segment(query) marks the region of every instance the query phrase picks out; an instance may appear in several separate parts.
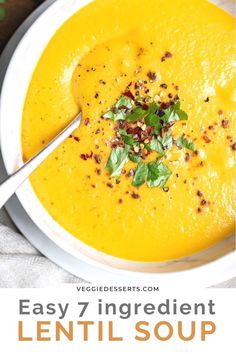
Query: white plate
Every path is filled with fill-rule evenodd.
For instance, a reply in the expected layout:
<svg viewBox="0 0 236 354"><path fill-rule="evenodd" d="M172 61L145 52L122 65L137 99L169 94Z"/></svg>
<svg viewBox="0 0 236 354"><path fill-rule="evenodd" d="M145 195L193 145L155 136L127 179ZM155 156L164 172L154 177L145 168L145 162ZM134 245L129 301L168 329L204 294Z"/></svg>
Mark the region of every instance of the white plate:
<svg viewBox="0 0 236 354"><path fill-rule="evenodd" d="M27 181L7 205L8 211L17 225L27 238L44 254L58 264L72 273L89 280L104 280L109 281L132 280L150 281L165 285L198 286L208 286L230 278L235 275L235 252L229 252L233 247L233 239L226 240L204 252L179 260L168 262L147 264L135 262L125 262L97 251L77 240L55 223L42 206L33 192L31 185ZM57 0L56 2L49 0L38 9L23 25L17 32L8 45L1 59L1 77L4 77L6 65L12 56L5 78L2 92L0 112L1 118L1 141L2 153L7 172L11 173L22 163L20 137L21 114L25 96L32 73L39 58L48 41L58 27L79 8L90 1L86 0ZM18 65L23 62L25 67L20 71ZM28 30L20 42L20 39L28 27ZM6 172L2 168L1 175ZM118 269L124 267L131 270ZM13 55L13 47L16 48Z"/></svg>

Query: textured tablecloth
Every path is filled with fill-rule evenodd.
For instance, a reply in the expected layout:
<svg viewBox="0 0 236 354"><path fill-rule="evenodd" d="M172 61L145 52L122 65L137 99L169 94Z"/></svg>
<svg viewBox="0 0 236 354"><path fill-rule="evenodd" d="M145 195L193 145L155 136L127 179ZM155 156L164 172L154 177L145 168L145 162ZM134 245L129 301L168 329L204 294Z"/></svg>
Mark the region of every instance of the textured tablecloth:
<svg viewBox="0 0 236 354"><path fill-rule="evenodd" d="M63 283L77 283L82 281L82 280L72 275L56 265L42 255L28 242L24 236L20 235L8 215L4 208L0 212L0 287L44 287L57 285Z"/></svg>
<svg viewBox="0 0 236 354"><path fill-rule="evenodd" d="M0 210L0 287L44 287L57 285L63 283L75 283L80 282L83 280L72 275L56 265L38 252L23 236L19 234L4 208ZM234 5L234 0L223 0L219 1L215 0L214 2L226 8L233 13ZM228 288L232 287L236 288L236 277L214 287L224 287Z"/></svg>

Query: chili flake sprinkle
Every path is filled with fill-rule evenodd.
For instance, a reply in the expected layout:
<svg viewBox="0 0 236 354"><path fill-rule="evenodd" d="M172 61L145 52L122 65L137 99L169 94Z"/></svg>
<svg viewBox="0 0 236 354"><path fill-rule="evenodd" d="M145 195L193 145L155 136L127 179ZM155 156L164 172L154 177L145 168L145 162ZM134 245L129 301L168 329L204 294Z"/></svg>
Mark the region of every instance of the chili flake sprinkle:
<svg viewBox="0 0 236 354"><path fill-rule="evenodd" d="M140 199L140 195L134 192L132 192L131 195L132 198L135 199Z"/></svg>
<svg viewBox="0 0 236 354"><path fill-rule="evenodd" d="M167 51L166 51L164 55L161 57L161 61L163 62L167 59L172 58L173 54L171 52Z"/></svg>

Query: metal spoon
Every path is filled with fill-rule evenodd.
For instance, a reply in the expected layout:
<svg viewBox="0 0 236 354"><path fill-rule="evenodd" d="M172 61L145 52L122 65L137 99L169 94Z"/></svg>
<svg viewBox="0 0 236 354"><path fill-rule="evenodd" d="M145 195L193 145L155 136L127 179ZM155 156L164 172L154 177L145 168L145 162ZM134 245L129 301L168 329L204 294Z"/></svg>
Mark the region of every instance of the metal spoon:
<svg viewBox="0 0 236 354"><path fill-rule="evenodd" d="M0 184L0 209L20 186L31 174L59 145L76 129L79 127L81 120L82 115L80 112L67 126L64 130L59 133L46 147L37 154L30 160L14 173L8 177L5 181Z"/></svg>

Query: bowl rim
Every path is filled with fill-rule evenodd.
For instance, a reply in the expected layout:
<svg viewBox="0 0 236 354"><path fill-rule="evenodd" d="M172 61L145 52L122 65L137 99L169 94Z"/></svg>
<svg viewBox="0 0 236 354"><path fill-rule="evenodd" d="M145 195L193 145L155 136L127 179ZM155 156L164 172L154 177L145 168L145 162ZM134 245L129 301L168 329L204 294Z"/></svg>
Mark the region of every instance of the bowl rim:
<svg viewBox="0 0 236 354"><path fill-rule="evenodd" d="M49 0L50 6L37 18L27 31L18 44L10 61L8 66L2 86L2 92L0 100L0 112L1 122L0 137L1 149L5 167L8 173L13 172L8 161L8 153L6 132L7 120L6 118L7 104L6 105L9 89L7 88L12 86L12 72L19 66L18 59L31 38L36 27L41 25L43 21L50 17L53 12L56 11L65 5L68 6L69 2L73 5L77 6L78 10L91 1L87 0L80 1L78 6L78 0L57 0L53 2ZM120 274L127 276L136 277L138 272L117 269L110 266L94 260L89 257L74 252L73 248L67 246L64 242L61 242L48 234L47 225L42 225L39 221L33 210L30 209L29 206L25 200L25 191L31 187L28 181L17 191L17 196L22 205L30 217L39 228L54 242L60 247L83 261L105 270ZM217 271L221 273L223 265L228 268L229 264L234 264L235 262L234 251L218 259L191 269L165 273L161 275L170 278L177 275L181 279L184 274L191 272L192 276L204 269L205 273L208 267L209 271L214 264L214 271ZM141 279L147 278L155 274L147 272L139 274ZM96 256L99 252L86 245L91 251L91 248ZM74 237L68 233L69 238L73 237L73 242L76 241ZM45 212L45 210L41 204L35 195L38 202ZM156 273L158 279L161 273ZM117 257L108 256L115 259ZM39 56L36 61L36 64L38 62ZM43 49L39 52L42 53ZM67 16L68 19L71 16ZM82 242L76 239L80 243Z"/></svg>

